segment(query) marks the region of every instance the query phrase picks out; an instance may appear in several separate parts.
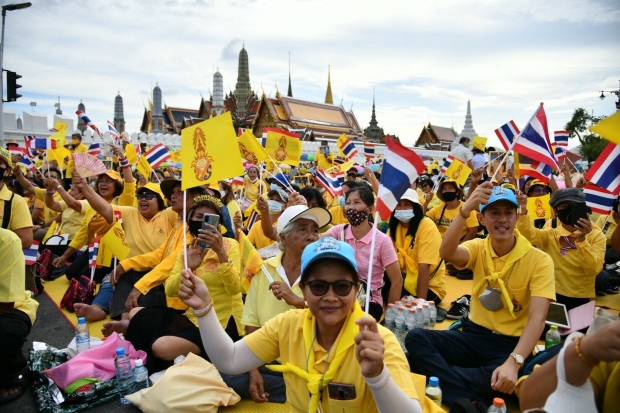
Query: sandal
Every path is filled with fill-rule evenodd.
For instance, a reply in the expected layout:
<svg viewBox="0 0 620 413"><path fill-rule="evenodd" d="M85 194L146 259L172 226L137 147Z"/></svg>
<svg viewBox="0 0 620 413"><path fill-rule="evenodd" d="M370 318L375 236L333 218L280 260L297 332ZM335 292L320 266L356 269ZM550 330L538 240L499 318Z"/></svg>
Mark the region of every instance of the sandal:
<svg viewBox="0 0 620 413"><path fill-rule="evenodd" d="M15 393L4 397L0 397L0 404L7 403L16 399L23 395L26 391L27 385L27 381L25 373L25 369L23 369L17 373L11 374L0 379L0 388L5 389L9 389L21 386L21 389Z"/></svg>

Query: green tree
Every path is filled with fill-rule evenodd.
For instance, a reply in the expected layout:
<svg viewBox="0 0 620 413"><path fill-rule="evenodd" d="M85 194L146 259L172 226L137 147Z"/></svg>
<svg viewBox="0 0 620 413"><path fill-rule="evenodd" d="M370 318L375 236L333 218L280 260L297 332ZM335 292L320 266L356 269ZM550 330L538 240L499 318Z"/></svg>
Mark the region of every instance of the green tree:
<svg viewBox="0 0 620 413"><path fill-rule="evenodd" d="M563 127L570 132L570 138L574 138L577 137L581 145L579 150L582 157L586 159L589 162L593 162L600 155L607 143L607 141L596 134L592 133L588 130L588 127L598 122L604 118L604 116L592 116L585 108L577 108L574 112L569 122Z"/></svg>

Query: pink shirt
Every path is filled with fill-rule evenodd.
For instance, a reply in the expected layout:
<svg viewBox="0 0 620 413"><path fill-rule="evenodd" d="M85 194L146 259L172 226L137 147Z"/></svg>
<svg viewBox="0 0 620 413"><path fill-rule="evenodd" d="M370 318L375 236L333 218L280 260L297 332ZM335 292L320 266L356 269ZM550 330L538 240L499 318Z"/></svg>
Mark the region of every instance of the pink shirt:
<svg viewBox="0 0 620 413"><path fill-rule="evenodd" d="M360 278L364 280L368 280L368 268L370 257L372 235L374 230L376 233L375 248L373 260L371 288L373 292L371 301L381 305L383 305L381 294L377 290L382 286L385 268L398 260L392 241L387 235L378 230L371 223L372 229L361 239L356 239L351 230L351 225L347 225L344 235L345 240L342 239L342 231L345 224L341 224L330 228L327 232L330 236L338 240L343 241L352 246L354 250Z"/></svg>

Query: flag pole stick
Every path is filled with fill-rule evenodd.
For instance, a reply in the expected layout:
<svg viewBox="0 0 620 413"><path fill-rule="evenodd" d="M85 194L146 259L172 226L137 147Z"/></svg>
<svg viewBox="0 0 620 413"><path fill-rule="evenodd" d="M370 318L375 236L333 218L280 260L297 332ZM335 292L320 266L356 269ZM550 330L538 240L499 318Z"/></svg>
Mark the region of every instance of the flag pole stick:
<svg viewBox="0 0 620 413"><path fill-rule="evenodd" d="M498 165L493 175L490 180L491 184L492 183L501 168L501 166L503 163L509 152L505 152L501 157L501 160ZM498 157L496 160L499 159ZM516 139L515 140L516 142Z"/></svg>
<svg viewBox="0 0 620 413"><path fill-rule="evenodd" d="M95 262L93 266L91 267L91 271L90 282L92 283L94 279L94 275L97 264L96 261L98 253L98 250L97 253L95 256ZM97 235L97 234L95 234L95 236L93 239L93 244L95 239L96 241ZM90 257L89 258L90 260Z"/></svg>
<svg viewBox="0 0 620 413"><path fill-rule="evenodd" d="M185 268L186 270L190 267L188 267L187 244L187 232L186 223L187 207L186 209L187 203L187 192L188 188L187 189L183 191L183 210L182 217L183 221L182 223L183 227L184 251L184 260Z"/></svg>
<svg viewBox="0 0 620 413"><path fill-rule="evenodd" d="M117 262L117 258L118 257L114 256L113 265L114 265L113 276L115 283L117 282L116 273Z"/></svg>
<svg viewBox="0 0 620 413"><path fill-rule="evenodd" d="M156 172L152 170L152 174L155 176L158 181L159 184L161 184L161 181L157 174L158 173L154 173Z"/></svg>
<svg viewBox="0 0 620 413"><path fill-rule="evenodd" d="M268 155L268 156L271 161L274 165L278 172L279 174L280 172L283 176L284 174L280 168L279 168L277 164L269 154ZM296 192L295 191L291 186L290 184L287 184L287 186L292 192ZM275 178L273 174L271 176Z"/></svg>
<svg viewBox="0 0 620 413"><path fill-rule="evenodd" d="M270 284L274 282L273 278L271 276L267 270L266 269L264 265L265 264L261 264L261 268L263 272L267 278Z"/></svg>
<svg viewBox="0 0 620 413"><path fill-rule="evenodd" d="M378 211L376 211L374 217L374 223L372 227L371 249L370 253L368 270L367 285L366 294L365 313L367 317L369 314L369 310L370 298L372 287L371 288L372 282L372 272L375 246L377 229L376 226L378 222Z"/></svg>

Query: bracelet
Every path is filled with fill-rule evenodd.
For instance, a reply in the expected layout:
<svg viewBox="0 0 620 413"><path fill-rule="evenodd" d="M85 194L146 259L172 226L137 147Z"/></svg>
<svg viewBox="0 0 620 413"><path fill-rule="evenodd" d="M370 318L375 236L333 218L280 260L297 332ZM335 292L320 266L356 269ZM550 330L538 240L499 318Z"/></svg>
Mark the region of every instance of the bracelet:
<svg viewBox="0 0 620 413"><path fill-rule="evenodd" d="M45 191L45 195L46 194L52 195L56 193L56 191L54 190L50 190L52 191Z"/></svg>
<svg viewBox="0 0 620 413"><path fill-rule="evenodd" d="M586 336L580 336L574 340L575 346L575 350L580 359L587 364L593 367L599 366L599 362L594 362L586 358L581 351L580 348L581 340Z"/></svg>
<svg viewBox="0 0 620 413"><path fill-rule="evenodd" d="M59 184L56 188L56 189L60 189L63 188L62 185Z"/></svg>
<svg viewBox="0 0 620 413"><path fill-rule="evenodd" d="M463 208L459 209L459 213L461 216L462 217L467 220L468 218L469 220L469 216L463 214L462 209Z"/></svg>
<svg viewBox="0 0 620 413"><path fill-rule="evenodd" d="M125 168L130 166L129 162L126 158L124 159L120 159L119 162L121 167L124 168Z"/></svg>
<svg viewBox="0 0 620 413"><path fill-rule="evenodd" d="M213 304L213 299L211 299L210 303L203 309L198 311L194 310L194 315L197 317L202 317L206 315L211 311Z"/></svg>

